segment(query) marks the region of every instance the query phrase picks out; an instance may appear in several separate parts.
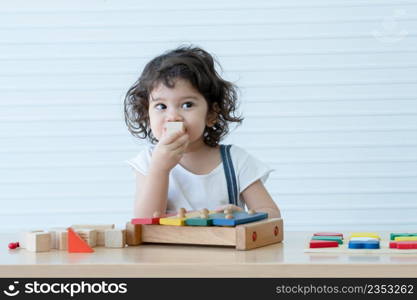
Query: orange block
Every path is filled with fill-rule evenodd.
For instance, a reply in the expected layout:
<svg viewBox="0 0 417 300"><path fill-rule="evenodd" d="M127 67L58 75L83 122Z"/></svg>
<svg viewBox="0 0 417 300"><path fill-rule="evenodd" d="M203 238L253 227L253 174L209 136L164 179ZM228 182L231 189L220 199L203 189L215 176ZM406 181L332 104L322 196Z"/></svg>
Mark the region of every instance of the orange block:
<svg viewBox="0 0 417 300"><path fill-rule="evenodd" d="M77 232L76 234L72 228L68 228L68 252L71 253L90 253L95 251L77 234Z"/></svg>

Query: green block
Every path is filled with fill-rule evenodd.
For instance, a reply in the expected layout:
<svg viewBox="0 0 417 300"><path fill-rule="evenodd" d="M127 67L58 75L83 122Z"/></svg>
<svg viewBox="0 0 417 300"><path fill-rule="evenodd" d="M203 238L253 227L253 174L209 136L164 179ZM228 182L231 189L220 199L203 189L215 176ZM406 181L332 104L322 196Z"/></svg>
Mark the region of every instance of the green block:
<svg viewBox="0 0 417 300"><path fill-rule="evenodd" d="M339 245L340 244L343 244L343 240L342 237L336 236L314 236L313 235L312 240L316 240L331 241L337 241Z"/></svg>
<svg viewBox="0 0 417 300"><path fill-rule="evenodd" d="M390 236L390 240L395 240L395 237L410 237L417 236L417 233L391 233Z"/></svg>
<svg viewBox="0 0 417 300"><path fill-rule="evenodd" d="M185 224L189 226L212 226L213 220L209 218L205 219L199 218L188 218L185 220Z"/></svg>

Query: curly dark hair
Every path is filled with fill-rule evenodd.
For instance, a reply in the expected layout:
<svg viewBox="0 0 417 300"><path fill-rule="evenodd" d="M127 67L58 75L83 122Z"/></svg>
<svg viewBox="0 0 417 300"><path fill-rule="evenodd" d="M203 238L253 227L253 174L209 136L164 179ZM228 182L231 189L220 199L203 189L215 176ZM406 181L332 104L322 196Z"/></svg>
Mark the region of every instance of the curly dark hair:
<svg viewBox="0 0 417 300"><path fill-rule="evenodd" d="M140 77L127 92L124 101L124 113L126 125L131 134L142 139L148 138L152 144L157 142L151 131L148 111L149 107L149 100L151 92L161 83L170 88L174 88L176 79L181 79L188 80L194 88L202 94L207 102L208 106L208 114L212 113L216 113L217 119L214 126L205 128L203 136L204 142L208 146L213 147L217 146L222 138L229 132L229 122L235 122L240 124L244 119L236 115L237 103L237 87L232 83L224 80L220 77L215 68L215 63L221 68L220 64L207 52L199 47L187 46L181 46L173 50L170 50L151 60L145 67Z"/></svg>

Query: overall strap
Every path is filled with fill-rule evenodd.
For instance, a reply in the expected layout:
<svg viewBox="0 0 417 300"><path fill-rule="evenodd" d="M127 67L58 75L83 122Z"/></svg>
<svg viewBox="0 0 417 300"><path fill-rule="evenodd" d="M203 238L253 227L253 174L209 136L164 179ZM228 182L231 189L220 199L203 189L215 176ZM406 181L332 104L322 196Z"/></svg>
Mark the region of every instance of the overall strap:
<svg viewBox="0 0 417 300"><path fill-rule="evenodd" d="M230 151L231 145L220 145L220 150L223 163L224 170L227 184L229 200L229 204L233 204L234 205L239 206L239 196L238 189L235 172L231 158Z"/></svg>

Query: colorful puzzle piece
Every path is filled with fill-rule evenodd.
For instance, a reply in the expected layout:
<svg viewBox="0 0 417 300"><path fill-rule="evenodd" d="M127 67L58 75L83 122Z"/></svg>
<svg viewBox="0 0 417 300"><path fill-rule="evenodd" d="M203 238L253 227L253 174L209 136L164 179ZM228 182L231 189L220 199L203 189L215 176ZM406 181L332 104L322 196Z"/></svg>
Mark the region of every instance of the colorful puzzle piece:
<svg viewBox="0 0 417 300"><path fill-rule="evenodd" d="M379 239L370 237L353 237L349 239L351 240L349 241L379 241Z"/></svg>
<svg viewBox="0 0 417 300"><path fill-rule="evenodd" d="M389 248L394 249L417 249L417 241L394 241L389 243Z"/></svg>
<svg viewBox="0 0 417 300"><path fill-rule="evenodd" d="M173 213L169 213L171 214L166 214L158 217L146 218L133 218L131 221L132 224L159 224L160 219L163 218L174 216L177 214Z"/></svg>
<svg viewBox="0 0 417 300"><path fill-rule="evenodd" d="M380 244L379 241L370 240L366 241L359 241L351 240L350 242L349 240L348 248L351 249L378 249L380 248Z"/></svg>
<svg viewBox="0 0 417 300"><path fill-rule="evenodd" d="M334 247L338 247L339 245L340 244L336 241L327 241L315 240L311 240L309 244L309 247L312 248L321 248Z"/></svg>
<svg viewBox="0 0 417 300"><path fill-rule="evenodd" d="M329 241L335 241L339 243L337 244L343 244L343 241L341 237L339 236L314 236L310 239L312 240L316 240Z"/></svg>
<svg viewBox="0 0 417 300"><path fill-rule="evenodd" d="M390 236L390 240L395 240L396 237L408 237L417 236L417 233L391 233Z"/></svg>
<svg viewBox="0 0 417 300"><path fill-rule="evenodd" d="M195 218L199 216L200 215L199 211L193 211L185 213L184 217L178 217L178 215L176 214L174 214L168 217L162 218L160 218L159 223L159 224L164 225L181 226L185 226L186 224L185 222L187 218Z"/></svg>
<svg viewBox="0 0 417 300"><path fill-rule="evenodd" d="M394 238L394 241L417 241L417 236L398 236Z"/></svg>
<svg viewBox="0 0 417 300"><path fill-rule="evenodd" d="M212 226L213 224L213 220L209 217L207 218L203 218L199 217L193 218L186 218L185 223L188 226Z"/></svg>
<svg viewBox="0 0 417 300"><path fill-rule="evenodd" d="M234 226L247 223L265 219L268 218L268 214L263 212L257 212L253 214L249 214L246 212L232 212L233 218L229 219L225 218L226 215L224 213L220 213L212 214L209 216L212 218L214 227L215 226Z"/></svg>
<svg viewBox="0 0 417 300"><path fill-rule="evenodd" d="M330 232L317 232L319 233L314 233L314 236L338 236L342 238L343 240L343 235L342 233Z"/></svg>
<svg viewBox="0 0 417 300"><path fill-rule="evenodd" d="M379 240L380 240L380 236L379 235L375 233L363 232L359 232L355 233L351 233L350 238L355 237L366 237L375 238Z"/></svg>
<svg viewBox="0 0 417 300"><path fill-rule="evenodd" d="M160 217L155 217L151 218L134 218L131 220L131 224L159 224Z"/></svg>
<svg viewBox="0 0 417 300"><path fill-rule="evenodd" d="M204 214L200 211L199 213L195 212L192 212L192 214L187 214L186 217L185 224L188 226L211 226L213 225L213 221L211 216L209 215L215 213L215 211L210 211L206 210L206 218L200 216Z"/></svg>
<svg viewBox="0 0 417 300"><path fill-rule="evenodd" d="M68 228L68 252L71 253L90 253L95 251L77 234L76 234L72 228Z"/></svg>
<svg viewBox="0 0 417 300"><path fill-rule="evenodd" d="M165 218L160 218L159 223L160 225L164 225L181 226L185 226L185 219L187 218L172 217L169 217Z"/></svg>

